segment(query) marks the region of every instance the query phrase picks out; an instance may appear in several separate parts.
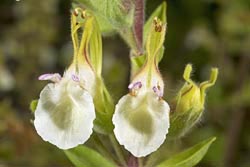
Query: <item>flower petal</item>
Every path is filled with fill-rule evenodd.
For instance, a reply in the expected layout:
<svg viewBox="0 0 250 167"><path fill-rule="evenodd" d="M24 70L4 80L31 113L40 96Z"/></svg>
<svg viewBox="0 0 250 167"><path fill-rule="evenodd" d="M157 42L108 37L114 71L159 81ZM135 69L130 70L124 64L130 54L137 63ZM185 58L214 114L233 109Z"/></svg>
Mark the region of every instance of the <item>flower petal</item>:
<svg viewBox="0 0 250 167"><path fill-rule="evenodd" d="M50 83L41 91L40 97L37 108L35 112L35 117L34 124L37 132L44 140L49 142L53 144L62 149L67 149L75 147L80 144L84 143L91 135L93 126L93 122L95 118L95 114L93 100L90 94L85 90L80 87L76 82L62 79L59 83L54 84Z"/></svg>
<svg viewBox="0 0 250 167"><path fill-rule="evenodd" d="M122 97L116 106L115 112L112 120L115 126L114 132L117 139L120 144L125 146L126 149L131 152L134 156L138 157L142 157L147 155L157 150L164 141L168 132L169 124L169 105L163 100L159 100L158 96L152 91L148 91L143 94L139 94L136 96L132 96L129 94Z"/></svg>

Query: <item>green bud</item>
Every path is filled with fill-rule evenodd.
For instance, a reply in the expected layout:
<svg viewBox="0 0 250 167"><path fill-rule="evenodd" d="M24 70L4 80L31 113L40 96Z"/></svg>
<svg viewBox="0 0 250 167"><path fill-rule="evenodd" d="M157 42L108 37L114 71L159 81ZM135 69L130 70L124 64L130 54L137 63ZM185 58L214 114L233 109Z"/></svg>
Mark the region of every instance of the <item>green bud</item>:
<svg viewBox="0 0 250 167"><path fill-rule="evenodd" d="M204 109L205 98L206 94L206 89L214 85L217 79L218 73L218 69L216 68L212 68L209 81L205 81L198 85L194 82L192 81L190 77L192 71L192 67L189 63L185 69L183 76L183 77L186 82L182 88L180 90L177 96L174 101L175 109L173 109L170 115L170 129L169 136L172 137L181 137L185 135L197 122L201 116Z"/></svg>

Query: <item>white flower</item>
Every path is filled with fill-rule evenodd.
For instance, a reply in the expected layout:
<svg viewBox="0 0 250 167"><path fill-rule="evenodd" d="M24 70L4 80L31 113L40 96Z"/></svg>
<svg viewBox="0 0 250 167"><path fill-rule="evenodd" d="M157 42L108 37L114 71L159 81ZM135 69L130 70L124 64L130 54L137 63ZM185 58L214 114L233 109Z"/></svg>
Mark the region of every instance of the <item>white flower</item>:
<svg viewBox="0 0 250 167"><path fill-rule="evenodd" d="M39 77L40 80L51 80L55 82L47 84L40 94L40 98L35 112L35 116L34 125L37 132L44 140L49 142L53 144L62 149L67 149L75 147L80 144L83 144L90 136L92 134L93 122L95 118L95 111L92 97L90 93L86 90L84 86L84 82L79 77L75 75L69 70L67 70L62 78L61 78L59 74L46 74Z"/></svg>
<svg viewBox="0 0 250 167"><path fill-rule="evenodd" d="M168 132L169 124L169 111L170 109L168 103L162 99L163 91L164 86L161 78L158 72L154 70L151 71L155 73L148 80L147 72L143 71L137 75L130 85L129 84L130 94L125 95L121 98L116 106L114 115L113 116L113 122L115 126L114 132L118 142L122 145L136 157L142 157L147 155L157 150L164 141Z"/></svg>
<svg viewBox="0 0 250 167"><path fill-rule="evenodd" d="M169 128L169 113L170 109L168 103L162 99L163 95L164 84L158 69L158 64L161 58L166 29L166 24L162 23L158 18L155 18L152 24L150 32L149 31L146 46L146 54L145 52L146 60L138 73L133 78L131 84L127 87L130 89L130 93L122 97L116 106L112 121L115 126L114 133L119 143L135 156L140 157L146 156L158 149L164 141ZM132 65L133 67L133 60Z"/></svg>

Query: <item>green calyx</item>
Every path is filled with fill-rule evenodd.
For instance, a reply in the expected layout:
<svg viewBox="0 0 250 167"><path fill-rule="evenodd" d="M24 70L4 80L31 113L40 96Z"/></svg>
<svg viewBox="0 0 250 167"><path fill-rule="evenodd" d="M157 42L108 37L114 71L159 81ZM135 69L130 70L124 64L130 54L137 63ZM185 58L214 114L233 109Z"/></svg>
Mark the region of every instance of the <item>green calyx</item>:
<svg viewBox="0 0 250 167"><path fill-rule="evenodd" d="M97 78L96 83L96 93L94 97L94 101L96 112L96 118L94 122L95 127L94 128L95 131L102 134L108 134L112 133L114 126L112 123L112 117L114 110L114 104L113 100L106 87L102 79L103 78Z"/></svg>
<svg viewBox="0 0 250 167"><path fill-rule="evenodd" d="M208 88L214 85L217 79L218 73L218 69L216 68L212 68L209 81L205 81L198 85L194 82L192 81L190 77L192 71L192 67L189 63L185 68L184 72L183 77L186 82L183 87L182 87L175 100L175 108L172 112L170 116L170 120L171 124L170 129L169 136L174 137L180 137L182 136L192 128L199 119L204 109L204 106L206 94L207 87Z"/></svg>

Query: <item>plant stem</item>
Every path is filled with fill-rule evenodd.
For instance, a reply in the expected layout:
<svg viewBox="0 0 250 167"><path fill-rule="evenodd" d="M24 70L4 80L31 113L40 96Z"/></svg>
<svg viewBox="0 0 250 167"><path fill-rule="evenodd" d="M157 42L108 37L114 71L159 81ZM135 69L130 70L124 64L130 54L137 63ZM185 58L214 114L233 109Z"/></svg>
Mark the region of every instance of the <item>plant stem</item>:
<svg viewBox="0 0 250 167"><path fill-rule="evenodd" d="M144 17L144 10L145 6L144 4L144 0L133 0L134 6L135 4L134 21L132 27L128 29L123 29L119 31L119 32L121 36L130 47L131 50L133 54L133 56L139 56L143 54L143 35ZM132 6L130 0L123 0L124 6L129 9Z"/></svg>
<svg viewBox="0 0 250 167"><path fill-rule="evenodd" d="M122 164L122 166L126 167L127 165L127 164L121 149L120 146L116 140L114 134L110 134L109 137L113 147L118 158L120 163Z"/></svg>
<svg viewBox="0 0 250 167"><path fill-rule="evenodd" d="M143 43L143 33L144 17L144 8L145 8L144 4L144 0L135 0L135 8L134 23L133 30L137 45L137 46L142 53Z"/></svg>
<svg viewBox="0 0 250 167"><path fill-rule="evenodd" d="M239 142L243 125L245 120L246 110L244 105L239 106L241 107L236 108L232 111L230 124L229 124L228 128L226 145L224 159L224 167L230 167L234 166L237 156L237 152L239 148ZM243 86L248 75L247 71L250 60L248 57L250 55L242 55L239 64L238 73L242 75L238 78L238 82L236 83L235 87L237 87L237 91L242 89Z"/></svg>
<svg viewBox="0 0 250 167"><path fill-rule="evenodd" d="M110 152L103 144L99 138L100 137L96 134L94 134L93 136L93 140L94 139L97 150L101 153L111 161L115 164L117 164L117 162L114 157Z"/></svg>
<svg viewBox="0 0 250 167"><path fill-rule="evenodd" d="M144 167L143 164L143 158L138 158L138 167Z"/></svg>

